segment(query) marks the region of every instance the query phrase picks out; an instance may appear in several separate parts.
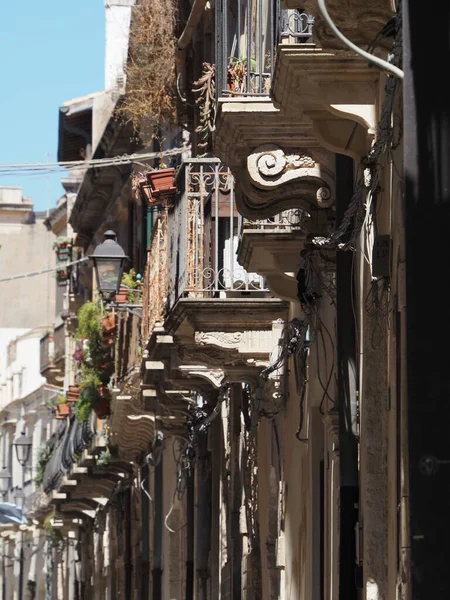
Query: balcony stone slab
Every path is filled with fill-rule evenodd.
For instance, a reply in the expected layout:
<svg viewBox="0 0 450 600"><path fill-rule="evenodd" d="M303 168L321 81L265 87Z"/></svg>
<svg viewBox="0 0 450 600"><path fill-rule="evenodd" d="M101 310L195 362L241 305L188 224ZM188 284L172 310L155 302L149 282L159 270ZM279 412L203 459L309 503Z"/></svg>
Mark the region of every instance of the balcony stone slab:
<svg viewBox="0 0 450 600"><path fill-rule="evenodd" d="M332 153L322 147L315 133L312 120L297 111L288 113L276 107L269 98L235 98L221 100L215 136L215 152L230 167L236 180L236 202L242 216L255 219L272 216L290 208L300 208L313 211L332 206L334 202L334 159Z"/></svg>
<svg viewBox="0 0 450 600"><path fill-rule="evenodd" d="M376 127L376 102L378 91L379 71L370 67L365 60L346 50L326 51L313 44L279 44L278 49L276 66L273 83L273 97L274 105L289 114L300 114L311 122L313 133L324 147L336 152L343 153L358 159L368 152Z"/></svg>

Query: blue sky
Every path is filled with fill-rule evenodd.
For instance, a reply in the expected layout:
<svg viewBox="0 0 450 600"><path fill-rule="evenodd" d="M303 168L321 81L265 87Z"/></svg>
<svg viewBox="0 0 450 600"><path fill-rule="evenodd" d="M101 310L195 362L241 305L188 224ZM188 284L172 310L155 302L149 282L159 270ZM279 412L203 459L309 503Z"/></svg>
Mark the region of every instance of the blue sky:
<svg viewBox="0 0 450 600"><path fill-rule="evenodd" d="M73 3L66 0L0 0L0 75L1 79L0 108L0 164L44 162L57 160L58 107L66 101L104 88L104 0L77 0ZM31 196L37 211L51 208L63 191L60 181L61 174L35 177L10 175L0 178L0 185L22 186L25 196Z"/></svg>

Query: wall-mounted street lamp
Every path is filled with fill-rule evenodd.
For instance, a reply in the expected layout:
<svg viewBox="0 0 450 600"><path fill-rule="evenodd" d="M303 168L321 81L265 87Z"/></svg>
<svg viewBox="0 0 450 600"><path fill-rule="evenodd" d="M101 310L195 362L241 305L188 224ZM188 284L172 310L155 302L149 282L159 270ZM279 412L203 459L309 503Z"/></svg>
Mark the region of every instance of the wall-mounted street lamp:
<svg viewBox="0 0 450 600"><path fill-rule="evenodd" d="M123 249L116 241L117 237L113 231L109 230L104 233L105 241L98 245L95 249L93 254L88 257L93 260L97 281L99 291L105 300L112 300L115 294L119 291L125 262L128 258Z"/></svg>
<svg viewBox="0 0 450 600"><path fill-rule="evenodd" d="M19 463L23 468L27 464L32 446L32 439L25 435L25 431L22 431L20 436L12 443L15 448L17 458Z"/></svg>
<svg viewBox="0 0 450 600"><path fill-rule="evenodd" d="M5 465L0 472L0 493L2 494L2 498L4 499L8 493L10 485L11 479L11 474Z"/></svg>

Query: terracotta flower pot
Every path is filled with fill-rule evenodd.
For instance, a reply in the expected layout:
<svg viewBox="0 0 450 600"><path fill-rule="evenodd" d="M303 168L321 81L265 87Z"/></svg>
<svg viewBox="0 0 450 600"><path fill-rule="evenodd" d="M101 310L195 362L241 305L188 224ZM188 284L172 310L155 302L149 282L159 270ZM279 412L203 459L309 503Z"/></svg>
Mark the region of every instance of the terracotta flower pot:
<svg viewBox="0 0 450 600"><path fill-rule="evenodd" d="M66 402L68 403L72 403L76 402L79 396L80 385L70 385L67 392L66 397Z"/></svg>
<svg viewBox="0 0 450 600"><path fill-rule="evenodd" d="M124 303L126 304L128 301L128 292L127 288L120 286L119 291L115 296L115 301L117 304Z"/></svg>
<svg viewBox="0 0 450 600"><path fill-rule="evenodd" d="M105 397L100 397L93 405L93 409L96 415L100 419L104 419L110 415L111 413L110 403L110 399Z"/></svg>
<svg viewBox="0 0 450 600"><path fill-rule="evenodd" d="M174 185L175 169L173 168L166 168L153 171L147 173L147 180L151 188L151 195L158 200L164 199L173 195L178 191Z"/></svg>
<svg viewBox="0 0 450 600"><path fill-rule="evenodd" d="M107 333L114 331L116 327L116 319L115 315L111 313L102 317L101 323L103 331L104 332L109 332Z"/></svg>
<svg viewBox="0 0 450 600"><path fill-rule="evenodd" d="M70 415L70 408L69 404L58 404L55 411L55 415L56 419L64 419Z"/></svg>

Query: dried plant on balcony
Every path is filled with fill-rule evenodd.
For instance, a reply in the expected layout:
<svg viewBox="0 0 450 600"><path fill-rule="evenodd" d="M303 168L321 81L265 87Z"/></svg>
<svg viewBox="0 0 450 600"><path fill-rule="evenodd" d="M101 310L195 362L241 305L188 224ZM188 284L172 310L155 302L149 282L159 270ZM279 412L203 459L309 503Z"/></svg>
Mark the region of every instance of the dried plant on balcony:
<svg viewBox="0 0 450 600"><path fill-rule="evenodd" d="M198 144L199 156L204 156L208 151L211 138L211 134L215 128L216 104L215 70L215 66L205 62L203 65L203 71L202 75L198 80L194 82L193 93L198 96L195 101L200 111L200 125L196 128L196 132L200 134L200 141Z"/></svg>
<svg viewBox="0 0 450 600"><path fill-rule="evenodd" d="M130 30L129 55L126 70L127 83L123 105L121 111L125 118L137 127L141 125L143 121L158 125L168 121L176 123L177 117L175 62L176 40L175 34L176 14L175 2L171 0L141 0L132 8L132 20Z"/></svg>

